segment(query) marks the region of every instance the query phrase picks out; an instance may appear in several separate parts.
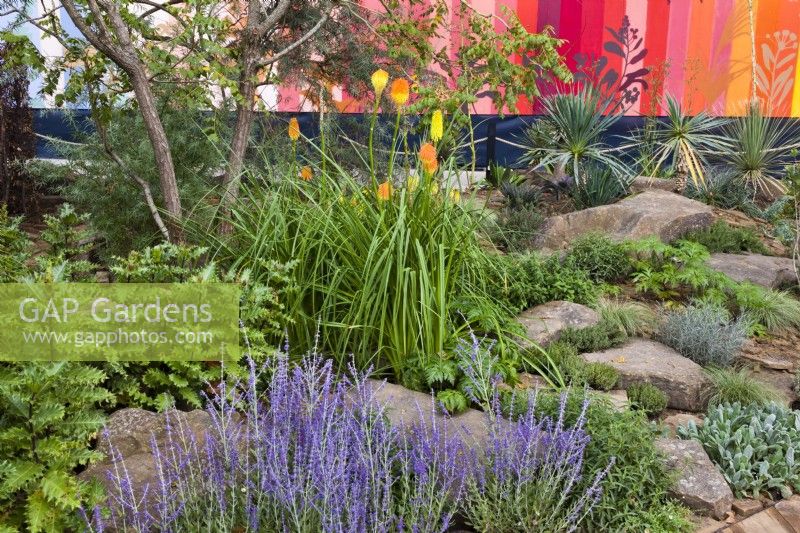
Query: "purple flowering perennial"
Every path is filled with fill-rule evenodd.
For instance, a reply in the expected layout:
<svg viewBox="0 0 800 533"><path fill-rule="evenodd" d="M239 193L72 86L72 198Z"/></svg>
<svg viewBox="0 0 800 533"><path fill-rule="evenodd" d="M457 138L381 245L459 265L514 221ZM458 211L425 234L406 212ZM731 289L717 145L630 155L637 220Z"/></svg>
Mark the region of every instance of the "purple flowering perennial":
<svg viewBox="0 0 800 533"><path fill-rule="evenodd" d="M206 403L213 427L202 442L170 427L166 446L153 448L158 484L134 490L123 461L112 451L115 466L107 508L82 511L87 531L242 532L444 532L462 517L478 531L573 531L597 501L604 472L598 473L587 494L574 494L583 473L583 454L589 439L585 432L583 414L575 426L565 427L562 413L557 420L535 418L533 408L521 419L499 423L499 413L492 417L490 444L483 461L456 436L448 434L446 423L420 408L420 423L406 428L391 427L366 375L351 370L352 379L337 377L331 362L311 355L297 365L291 365L282 353L272 368L258 368L251 360L248 380L233 386L220 385ZM257 386L265 375L270 375L265 393Z"/></svg>

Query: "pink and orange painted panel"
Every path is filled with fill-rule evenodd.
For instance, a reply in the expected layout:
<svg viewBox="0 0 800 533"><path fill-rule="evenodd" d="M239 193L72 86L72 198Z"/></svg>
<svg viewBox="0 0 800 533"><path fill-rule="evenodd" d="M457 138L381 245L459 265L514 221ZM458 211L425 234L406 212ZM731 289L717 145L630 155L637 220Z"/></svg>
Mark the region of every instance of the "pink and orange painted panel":
<svg viewBox="0 0 800 533"><path fill-rule="evenodd" d="M800 0L469 0L474 8L483 13L502 16L506 9L514 12L530 31L540 31L546 26L553 27L557 36L567 41L562 50L570 67L609 91L615 91L626 101L628 113L633 115L653 111L654 93L668 93L678 98L693 112L705 109L718 114L736 115L741 111L753 91L751 23L755 26L756 92L768 103L773 115L800 117L800 55L797 48L800 35ZM480 113L496 113L489 101L481 101L475 110ZM524 103L517 112L531 113L534 106ZM448 43L451 54L457 53L457 41ZM657 72L662 74L663 83L653 83ZM378 3L374 0L362 0L367 5ZM753 2L752 20L749 6ZM462 0L452 0L455 5Z"/></svg>

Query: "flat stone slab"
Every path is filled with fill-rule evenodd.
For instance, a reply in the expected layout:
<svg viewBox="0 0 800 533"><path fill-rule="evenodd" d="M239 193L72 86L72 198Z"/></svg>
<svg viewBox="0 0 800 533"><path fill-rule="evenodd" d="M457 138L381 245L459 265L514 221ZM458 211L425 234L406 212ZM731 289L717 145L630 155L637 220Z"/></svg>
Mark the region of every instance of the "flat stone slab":
<svg viewBox="0 0 800 533"><path fill-rule="evenodd" d="M700 443L694 440L685 440L660 438L655 441L656 448L665 455L667 468L677 475L672 487L671 491L674 496L693 511L719 519L724 518L731 509L733 500L733 493L721 473L711 461Z"/></svg>
<svg viewBox="0 0 800 533"><path fill-rule="evenodd" d="M765 287L774 288L797 283L794 267L794 263L791 258L770 256L755 254L735 254L717 253L712 255L707 264L714 270L724 273L737 282L750 282Z"/></svg>
<svg viewBox="0 0 800 533"><path fill-rule="evenodd" d="M628 341L619 347L599 352L583 354L583 358L588 362L603 362L614 366L620 373L618 387L626 389L635 383L650 382L667 394L669 408L697 412L704 410L706 403L706 393L709 381L702 368L698 365L669 347L655 341L635 338Z"/></svg>
<svg viewBox="0 0 800 533"><path fill-rule="evenodd" d="M615 204L601 206L547 218L535 240L536 246L546 250L557 250L565 248L575 239L588 233L603 233L616 240L637 239L655 236L666 242L670 242L692 231L706 228L712 224L714 217L712 208L702 203L671 192L655 189L649 189L641 193L627 198Z"/></svg>
<svg viewBox="0 0 800 533"><path fill-rule="evenodd" d="M777 503L772 507L768 508L722 530L725 533L800 533L800 500L793 498L789 500L784 500Z"/></svg>
<svg viewBox="0 0 800 533"><path fill-rule="evenodd" d="M541 346L545 346L557 340L563 330L569 327L578 329L596 325L600 320L598 313L587 306L566 301L553 301L534 307L523 312L518 318L519 322L525 327L527 339Z"/></svg>
<svg viewBox="0 0 800 533"><path fill-rule="evenodd" d="M744 518L748 517L762 510L764 505L759 500L747 498L748 499L735 499L732 504L732 507L736 514Z"/></svg>

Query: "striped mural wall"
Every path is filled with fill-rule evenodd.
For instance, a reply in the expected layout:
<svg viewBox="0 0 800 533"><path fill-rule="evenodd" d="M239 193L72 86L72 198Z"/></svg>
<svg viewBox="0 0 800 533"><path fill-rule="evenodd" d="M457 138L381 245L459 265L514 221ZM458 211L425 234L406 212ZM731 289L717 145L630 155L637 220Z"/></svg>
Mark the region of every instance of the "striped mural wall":
<svg viewBox="0 0 800 533"><path fill-rule="evenodd" d="M753 5L756 42L756 84L758 96L768 102L772 115L800 117L800 55L797 48L800 31L800 0L469 0L474 8L483 13L503 16L504 9L514 11L529 31L538 31L547 26L553 27L557 36L567 41L562 50L572 70L618 93L629 102L628 114L636 115L653 111L659 94L667 93L678 97L691 112L706 110L719 114L736 115L752 92L750 20L749 4ZM261 95L271 109L293 112L314 110L303 97L303 87L265 87ZM342 110L359 111L357 103L349 101L346 92L340 88L332 88ZM58 54L58 44L38 36L33 28L32 36L48 54ZM489 101L480 101L474 109L478 114L496 113ZM379 0L361 0L366 7L378 9ZM536 109L529 104L520 107L519 114L530 114ZM445 43L455 53L456 42ZM56 0L42 0L43 5L53 4ZM64 15L66 28L73 27ZM450 0L455 7L463 0ZM48 102L37 100L45 107Z"/></svg>

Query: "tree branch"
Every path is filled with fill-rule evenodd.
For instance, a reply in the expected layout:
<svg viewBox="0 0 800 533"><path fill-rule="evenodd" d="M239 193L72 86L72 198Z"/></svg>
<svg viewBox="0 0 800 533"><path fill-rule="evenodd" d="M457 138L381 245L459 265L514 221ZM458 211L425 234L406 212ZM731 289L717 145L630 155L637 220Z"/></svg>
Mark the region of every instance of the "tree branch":
<svg viewBox="0 0 800 533"><path fill-rule="evenodd" d="M288 46L265 61L260 63L257 67L263 68L276 62L296 49L307 41L316 34L329 19L331 14L326 12L322 16L318 22L308 32Z"/></svg>

